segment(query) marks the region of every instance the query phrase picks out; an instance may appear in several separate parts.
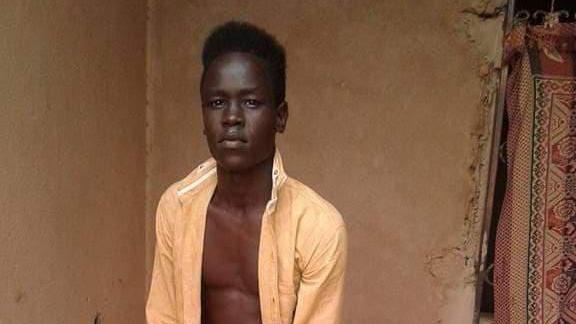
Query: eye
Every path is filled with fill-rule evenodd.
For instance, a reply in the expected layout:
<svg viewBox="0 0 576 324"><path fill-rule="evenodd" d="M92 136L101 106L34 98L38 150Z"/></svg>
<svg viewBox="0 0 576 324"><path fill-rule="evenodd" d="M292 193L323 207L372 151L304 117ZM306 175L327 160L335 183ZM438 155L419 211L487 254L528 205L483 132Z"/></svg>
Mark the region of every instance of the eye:
<svg viewBox="0 0 576 324"><path fill-rule="evenodd" d="M260 106L261 104L261 102L257 100L253 99L248 99L244 101L245 106L249 108L256 108Z"/></svg>
<svg viewBox="0 0 576 324"><path fill-rule="evenodd" d="M207 107L216 109L221 108L225 105L225 101L222 99L213 99L215 100L210 100L206 105Z"/></svg>

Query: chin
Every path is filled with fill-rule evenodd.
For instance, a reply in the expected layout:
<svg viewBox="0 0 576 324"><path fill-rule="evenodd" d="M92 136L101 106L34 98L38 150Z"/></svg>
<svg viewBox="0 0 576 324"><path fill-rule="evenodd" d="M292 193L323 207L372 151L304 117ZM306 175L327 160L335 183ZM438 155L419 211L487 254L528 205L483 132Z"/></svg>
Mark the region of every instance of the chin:
<svg viewBox="0 0 576 324"><path fill-rule="evenodd" d="M221 168L229 172L240 172L248 170L255 166L257 164L244 154L232 154L228 153L221 156L215 156L216 161Z"/></svg>

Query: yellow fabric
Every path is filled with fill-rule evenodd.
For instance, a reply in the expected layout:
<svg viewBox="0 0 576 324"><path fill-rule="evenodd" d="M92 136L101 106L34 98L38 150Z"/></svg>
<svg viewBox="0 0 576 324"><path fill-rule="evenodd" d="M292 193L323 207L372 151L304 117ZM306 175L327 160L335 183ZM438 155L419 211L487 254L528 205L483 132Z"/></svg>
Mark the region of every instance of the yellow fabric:
<svg viewBox="0 0 576 324"><path fill-rule="evenodd" d="M263 324L335 324L341 322L341 314L347 247L346 230L341 216L334 207L305 185L287 176L284 171L280 155L277 151L274 158L272 193L262 219L258 266L259 294L262 319ZM148 324L201 324L201 271L206 211L217 182L215 161L210 159L198 167L183 180L171 186L163 195L159 203L156 219L156 246L153 274L146 310Z"/></svg>

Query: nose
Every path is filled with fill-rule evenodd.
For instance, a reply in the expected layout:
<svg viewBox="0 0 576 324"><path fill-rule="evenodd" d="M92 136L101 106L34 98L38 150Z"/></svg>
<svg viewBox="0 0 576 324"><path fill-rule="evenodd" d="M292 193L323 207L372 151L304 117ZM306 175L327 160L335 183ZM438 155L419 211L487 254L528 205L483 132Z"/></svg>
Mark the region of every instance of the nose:
<svg viewBox="0 0 576 324"><path fill-rule="evenodd" d="M223 125L228 127L237 126L244 126L244 120L243 111L241 107L235 102L231 102L225 109L222 117L222 121Z"/></svg>

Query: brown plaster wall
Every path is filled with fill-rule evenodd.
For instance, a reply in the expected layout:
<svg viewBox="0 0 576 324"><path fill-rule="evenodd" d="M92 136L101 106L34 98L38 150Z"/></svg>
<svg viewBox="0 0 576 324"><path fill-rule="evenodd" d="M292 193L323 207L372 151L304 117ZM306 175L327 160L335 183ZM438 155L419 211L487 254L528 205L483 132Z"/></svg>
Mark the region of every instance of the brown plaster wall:
<svg viewBox="0 0 576 324"><path fill-rule="evenodd" d="M0 268L0 324L46 323L51 324L74 323L94 323L95 314L102 313L102 323L144 323L144 276L145 232L144 228L145 142L145 77L146 3L139 0L107 1L77 0L44 1L30 0L1 0L0 5Z"/></svg>
<svg viewBox="0 0 576 324"><path fill-rule="evenodd" d="M291 111L287 132L280 141L288 172L321 193L341 211L348 225L350 246L345 323L470 323L472 316L474 284L469 275L473 271L474 253L461 248L467 234L465 227L474 190L474 164L477 159L477 136L480 114L481 80L476 70L482 59L469 45L461 12L474 1L433 0L377 1L221 1L149 0L148 122L147 235L147 263L149 272L153 240L153 213L160 194L169 184L183 177L208 155L202 135L198 90L201 43L212 27L230 19L248 20L262 26L277 36L288 50L288 81L287 98ZM456 288L467 284L466 300Z"/></svg>

